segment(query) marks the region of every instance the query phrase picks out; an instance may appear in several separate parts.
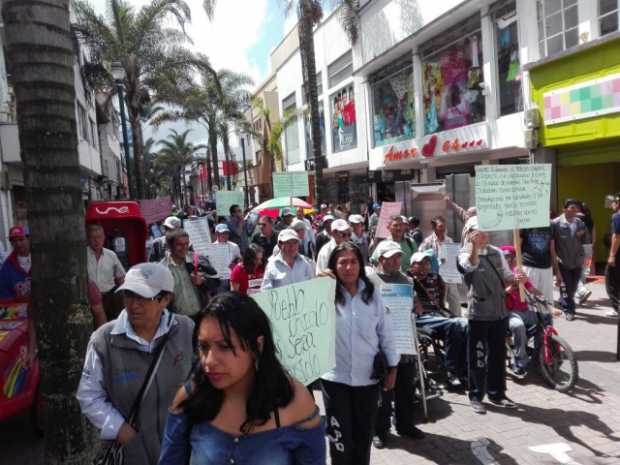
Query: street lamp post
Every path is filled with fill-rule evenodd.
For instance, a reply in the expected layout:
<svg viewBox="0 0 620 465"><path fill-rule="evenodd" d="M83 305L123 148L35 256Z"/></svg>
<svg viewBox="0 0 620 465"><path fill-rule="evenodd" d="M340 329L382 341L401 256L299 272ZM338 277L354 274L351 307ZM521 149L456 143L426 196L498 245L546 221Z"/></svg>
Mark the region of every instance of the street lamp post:
<svg viewBox="0 0 620 465"><path fill-rule="evenodd" d="M123 147L125 155L124 158L127 174L127 178L130 198L134 198L134 190L132 184L132 178L130 172L130 168L129 145L127 123L125 114L124 89L125 70L120 62L113 62L111 68L113 78L116 85L118 98L119 110L121 118L123 141Z"/></svg>

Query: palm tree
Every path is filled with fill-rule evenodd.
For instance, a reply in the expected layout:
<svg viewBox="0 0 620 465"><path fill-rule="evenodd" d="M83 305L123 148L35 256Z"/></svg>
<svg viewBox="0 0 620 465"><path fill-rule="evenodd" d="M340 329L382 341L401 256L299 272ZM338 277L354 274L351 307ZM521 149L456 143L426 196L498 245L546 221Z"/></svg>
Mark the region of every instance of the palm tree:
<svg viewBox="0 0 620 465"><path fill-rule="evenodd" d="M31 312L34 318L41 370L41 388L45 409L45 463L76 465L92 462L94 435L81 414L75 395L81 374L84 354L92 328L87 302L87 279L83 206L79 172L78 146L75 114L74 62L75 58L69 16L69 0L16 0L4 2L3 16L8 54L16 98L19 133L28 211L28 222L31 230L32 282Z"/></svg>
<svg viewBox="0 0 620 465"><path fill-rule="evenodd" d="M77 22L75 26L82 34L91 48L94 61L106 66L113 62L120 62L125 70L124 91L127 109L132 130L136 195L140 198L144 198L143 138L141 120L153 94L157 95L160 90L159 86L162 81L173 82L180 87L188 86L191 82L191 75L195 69L209 70L208 60L198 58L185 47L189 40L185 32L185 24L191 20L190 9L185 0L153 0L137 12L126 0L107 0L108 16L99 16L86 0L75 0L75 8ZM104 73L103 79L109 92L114 92L115 88L110 73ZM204 4L206 11L212 14L215 3L213 0L206 0ZM178 27L171 27L174 21Z"/></svg>
<svg viewBox="0 0 620 465"><path fill-rule="evenodd" d="M171 190L177 199L180 199L182 207L186 205L185 196L186 189L185 174L186 165L191 165L195 159L196 152L205 148L205 145L195 145L186 139L191 130L187 130L180 134L175 130L171 130L168 138L159 141L160 149L154 161L155 166L160 167L169 174L172 180Z"/></svg>

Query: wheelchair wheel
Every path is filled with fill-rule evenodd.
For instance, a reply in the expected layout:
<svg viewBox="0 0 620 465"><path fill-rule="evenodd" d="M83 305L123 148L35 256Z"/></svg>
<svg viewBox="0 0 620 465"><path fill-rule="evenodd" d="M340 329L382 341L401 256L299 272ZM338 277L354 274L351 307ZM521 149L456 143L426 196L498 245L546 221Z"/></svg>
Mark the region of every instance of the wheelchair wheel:
<svg viewBox="0 0 620 465"><path fill-rule="evenodd" d="M444 363L444 358L443 351L439 344L432 338L428 335L423 333L418 333L418 340L421 354L421 358L424 369L427 374L432 377L440 376L445 374Z"/></svg>
<svg viewBox="0 0 620 465"><path fill-rule="evenodd" d="M550 351L549 364L545 359L545 346L543 345L539 351L539 364L543 378L553 388L560 392L567 392L573 388L578 378L578 368L577 361L571 348L565 340L559 336L551 334L549 338L548 350Z"/></svg>

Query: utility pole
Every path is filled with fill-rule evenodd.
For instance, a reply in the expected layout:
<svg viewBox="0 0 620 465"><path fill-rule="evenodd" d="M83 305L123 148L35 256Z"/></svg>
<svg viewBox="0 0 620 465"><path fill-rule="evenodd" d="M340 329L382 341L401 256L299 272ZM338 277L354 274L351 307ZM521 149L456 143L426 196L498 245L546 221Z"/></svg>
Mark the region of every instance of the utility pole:
<svg viewBox="0 0 620 465"><path fill-rule="evenodd" d="M246 160L245 145L245 141L243 137L240 138L241 143L242 153L243 170L244 176L244 199L245 205L243 206L247 209L249 206L248 184L247 179Z"/></svg>
<svg viewBox="0 0 620 465"><path fill-rule="evenodd" d="M135 199L135 192L133 188L130 170L130 163L128 133L126 116L125 115L124 92L124 88L125 70L120 62L113 62L111 67L112 69L112 74L116 85L118 98L119 109L121 120L123 140L124 161L127 173L127 177L129 190L129 199Z"/></svg>

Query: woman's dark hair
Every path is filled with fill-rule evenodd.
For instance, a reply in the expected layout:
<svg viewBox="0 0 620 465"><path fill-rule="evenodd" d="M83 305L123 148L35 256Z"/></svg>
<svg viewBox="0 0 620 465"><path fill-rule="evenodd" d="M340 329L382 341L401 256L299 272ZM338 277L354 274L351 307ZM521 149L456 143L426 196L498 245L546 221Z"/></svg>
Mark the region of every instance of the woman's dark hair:
<svg viewBox="0 0 620 465"><path fill-rule="evenodd" d="M257 244L251 243L243 254L242 259L243 267L245 268L246 272L251 273L255 272L256 265L255 264L256 257L259 253L264 255L264 249Z"/></svg>
<svg viewBox="0 0 620 465"><path fill-rule="evenodd" d="M360 270L358 278L364 282L365 286L364 290L362 292L362 299L364 303L368 304L373 296L374 290L374 286L365 273L364 261L359 247L354 243L350 241L343 242L334 249L331 254L328 263L328 268L333 271L337 278L338 286L336 286L336 302L342 304L346 301L341 289L341 282L336 272L336 263L340 255L346 251L353 251L358 261Z"/></svg>
<svg viewBox="0 0 620 465"><path fill-rule="evenodd" d="M205 309L201 310L195 317L194 346L198 348L198 336L202 322L207 318L213 318L218 322L225 340L233 349L233 353L236 355L231 339L233 330L239 339L243 349L252 353L256 359L258 368L255 375L255 380L246 404L246 420L240 427L240 431L247 433L251 431L253 426L266 424L274 410L289 404L293 398L294 392L291 379L277 357L277 351L268 317L253 299L235 292L226 292L216 296ZM188 397L179 406L191 422L195 424L213 420L219 413L225 393L212 385L201 367L194 371L193 378L195 385ZM262 335L264 339L262 350L260 352L257 340Z"/></svg>
<svg viewBox="0 0 620 465"><path fill-rule="evenodd" d="M433 230L435 230L437 226L437 224L441 222L441 223L446 224L446 221L444 217L440 215L437 215L431 219L431 225Z"/></svg>
<svg viewBox="0 0 620 465"><path fill-rule="evenodd" d="M564 209L568 208L572 205L574 205L578 207L579 209L581 206L581 202L578 200L573 198L569 198L565 200L563 206Z"/></svg>

